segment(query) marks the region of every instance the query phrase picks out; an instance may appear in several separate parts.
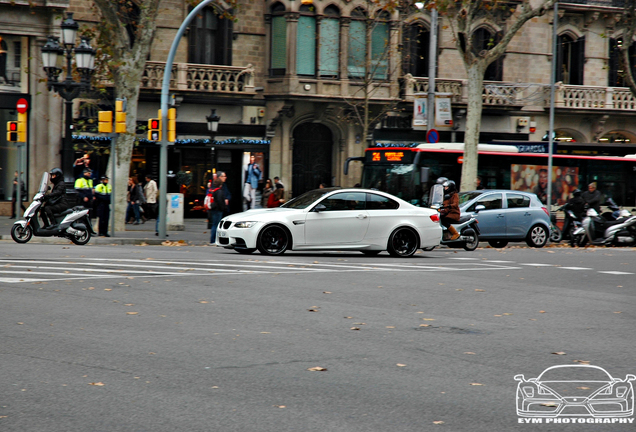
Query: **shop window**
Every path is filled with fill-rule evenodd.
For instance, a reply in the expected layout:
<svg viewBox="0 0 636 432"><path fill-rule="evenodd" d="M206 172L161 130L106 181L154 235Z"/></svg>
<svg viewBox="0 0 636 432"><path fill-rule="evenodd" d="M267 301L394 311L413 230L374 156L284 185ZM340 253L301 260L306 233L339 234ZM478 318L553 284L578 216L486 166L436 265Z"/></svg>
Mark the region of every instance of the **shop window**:
<svg viewBox="0 0 636 432"><path fill-rule="evenodd" d="M224 17L213 8L205 8L193 21L190 27L189 38L189 62L194 63L212 65L231 65L232 61L232 21Z"/></svg>
<svg viewBox="0 0 636 432"><path fill-rule="evenodd" d="M271 24L271 47L270 74L273 76L283 76L286 72L286 47L287 49L286 35L287 25L286 27L285 7L280 3L276 3L271 10L272 15Z"/></svg>
<svg viewBox="0 0 636 432"><path fill-rule="evenodd" d="M609 51L608 74L608 85L612 87L627 87L625 76L627 72L622 60L620 49L623 42L621 38L617 39L609 39ZM629 65L632 70L632 74L636 77L636 45L632 44L629 49Z"/></svg>
<svg viewBox="0 0 636 432"><path fill-rule="evenodd" d="M429 59L430 32L421 22L417 22L406 27L404 32L403 47L404 45L403 58L403 74L409 73L416 77L428 77Z"/></svg>
<svg viewBox="0 0 636 432"><path fill-rule="evenodd" d="M314 76L316 67L316 19L313 12L314 6L302 5L300 9L300 13L297 30L297 54L296 52L297 62L296 69L298 75L307 75Z"/></svg>
<svg viewBox="0 0 636 432"><path fill-rule="evenodd" d="M340 11L334 6L328 6L325 10L325 16L320 23L319 47L319 75L323 77L337 77L339 73L340 39L340 23L339 19Z"/></svg>
<svg viewBox="0 0 636 432"><path fill-rule="evenodd" d="M585 49L585 39L582 37L576 40L568 34L558 36L557 44L558 42L557 63L558 67L557 72L557 82L563 82L563 84L580 85L584 84L583 80L584 64L585 57L584 53Z"/></svg>

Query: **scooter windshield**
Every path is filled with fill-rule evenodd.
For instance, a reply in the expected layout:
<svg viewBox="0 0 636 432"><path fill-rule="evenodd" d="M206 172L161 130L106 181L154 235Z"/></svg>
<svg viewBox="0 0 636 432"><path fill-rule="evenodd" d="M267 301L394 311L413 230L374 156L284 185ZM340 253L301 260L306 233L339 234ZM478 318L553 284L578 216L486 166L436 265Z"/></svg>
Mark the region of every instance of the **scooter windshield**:
<svg viewBox="0 0 636 432"><path fill-rule="evenodd" d="M431 187L429 199L429 206L438 205L442 205L444 201L444 190L442 185L440 184L436 184Z"/></svg>
<svg viewBox="0 0 636 432"><path fill-rule="evenodd" d="M48 187L49 178L49 174L48 172L44 172L41 181L39 191L39 193L43 194L47 191Z"/></svg>

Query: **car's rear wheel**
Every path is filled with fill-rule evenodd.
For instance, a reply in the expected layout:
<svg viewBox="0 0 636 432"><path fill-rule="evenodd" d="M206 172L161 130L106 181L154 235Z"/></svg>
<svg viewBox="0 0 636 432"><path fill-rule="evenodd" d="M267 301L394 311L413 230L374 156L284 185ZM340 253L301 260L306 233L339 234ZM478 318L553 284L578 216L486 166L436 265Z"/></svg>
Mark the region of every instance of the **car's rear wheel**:
<svg viewBox="0 0 636 432"><path fill-rule="evenodd" d="M508 243L507 241L499 240L490 240L492 241L488 241L488 243L491 247L496 248L502 248L506 247Z"/></svg>
<svg viewBox="0 0 636 432"><path fill-rule="evenodd" d="M268 255L281 255L287 250L290 244L290 237L287 231L281 225L269 225L262 230L258 236L257 245L258 250L263 254Z"/></svg>
<svg viewBox="0 0 636 432"><path fill-rule="evenodd" d="M364 250L366 251L362 251L363 254L367 256L376 256L382 251L368 251Z"/></svg>
<svg viewBox="0 0 636 432"><path fill-rule="evenodd" d="M240 254L252 254L257 249L233 249Z"/></svg>
<svg viewBox="0 0 636 432"><path fill-rule="evenodd" d="M410 228L402 227L397 229L390 235L387 248L390 255L397 257L410 257L416 252L419 247L419 239L417 233Z"/></svg>
<svg viewBox="0 0 636 432"><path fill-rule="evenodd" d="M528 233L526 240L527 244L532 247L540 248L546 245L549 238L549 233L547 228L541 225L534 225Z"/></svg>

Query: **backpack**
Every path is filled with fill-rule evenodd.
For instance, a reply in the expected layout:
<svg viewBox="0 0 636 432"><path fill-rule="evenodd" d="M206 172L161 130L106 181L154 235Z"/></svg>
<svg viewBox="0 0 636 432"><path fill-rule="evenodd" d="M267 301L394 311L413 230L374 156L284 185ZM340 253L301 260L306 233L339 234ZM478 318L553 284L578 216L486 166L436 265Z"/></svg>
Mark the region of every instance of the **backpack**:
<svg viewBox="0 0 636 432"><path fill-rule="evenodd" d="M213 209L214 199L213 194L220 189L222 188L218 187L214 189L210 189L204 200L204 207L206 211L212 210Z"/></svg>

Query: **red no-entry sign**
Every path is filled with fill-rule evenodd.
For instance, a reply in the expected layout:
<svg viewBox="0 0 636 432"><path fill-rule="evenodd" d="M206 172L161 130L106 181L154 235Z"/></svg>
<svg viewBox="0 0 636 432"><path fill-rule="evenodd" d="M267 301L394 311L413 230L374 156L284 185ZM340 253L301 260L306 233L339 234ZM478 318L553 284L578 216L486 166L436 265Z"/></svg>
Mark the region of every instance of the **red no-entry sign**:
<svg viewBox="0 0 636 432"><path fill-rule="evenodd" d="M17 102L16 106L18 113L22 114L26 113L26 112L28 108L28 103L26 99L22 98L20 98Z"/></svg>

